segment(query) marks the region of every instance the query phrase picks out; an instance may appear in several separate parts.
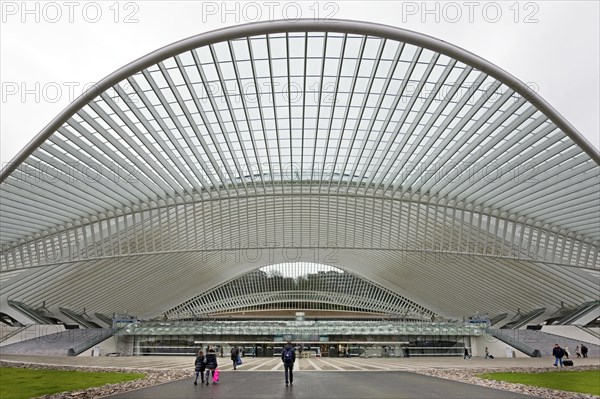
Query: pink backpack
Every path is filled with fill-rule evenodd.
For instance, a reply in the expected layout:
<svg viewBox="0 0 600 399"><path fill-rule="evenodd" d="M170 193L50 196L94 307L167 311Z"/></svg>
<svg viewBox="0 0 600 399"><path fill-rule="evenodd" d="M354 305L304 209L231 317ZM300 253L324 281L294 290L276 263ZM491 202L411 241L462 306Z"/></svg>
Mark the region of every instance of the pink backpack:
<svg viewBox="0 0 600 399"><path fill-rule="evenodd" d="M215 382L219 382L219 375L220 373L218 369L215 369L214 372L213 379L213 383Z"/></svg>

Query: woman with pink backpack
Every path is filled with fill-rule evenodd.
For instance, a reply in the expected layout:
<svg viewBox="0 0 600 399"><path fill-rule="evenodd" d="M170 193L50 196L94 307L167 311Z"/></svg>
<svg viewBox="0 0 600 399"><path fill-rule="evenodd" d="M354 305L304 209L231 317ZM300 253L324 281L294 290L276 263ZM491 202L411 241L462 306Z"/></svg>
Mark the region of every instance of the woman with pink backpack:
<svg viewBox="0 0 600 399"><path fill-rule="evenodd" d="M205 380L207 385L209 385L209 379L212 371L213 384L219 381L219 377L218 364L216 354L214 349L211 345L207 351L206 358L206 376Z"/></svg>

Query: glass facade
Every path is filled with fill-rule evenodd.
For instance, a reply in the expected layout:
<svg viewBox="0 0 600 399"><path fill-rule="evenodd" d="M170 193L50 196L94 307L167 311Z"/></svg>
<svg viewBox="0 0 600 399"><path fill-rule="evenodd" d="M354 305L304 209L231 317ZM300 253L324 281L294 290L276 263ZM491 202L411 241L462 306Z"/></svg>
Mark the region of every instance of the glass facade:
<svg viewBox="0 0 600 399"><path fill-rule="evenodd" d="M365 321L272 321L239 321L235 322L217 321L205 321L201 322L139 322L129 326L120 332L119 339L132 344L132 355L193 355L199 349L210 345L224 348L225 354L229 354L229 348L233 345L245 348L245 356L276 356L280 353L284 343L289 340L308 353L337 357L348 353L352 356L374 356L379 357L402 356L460 356L465 346L470 346L470 337L484 336L487 325L468 325L453 323L412 323ZM348 348L344 354L342 348Z"/></svg>

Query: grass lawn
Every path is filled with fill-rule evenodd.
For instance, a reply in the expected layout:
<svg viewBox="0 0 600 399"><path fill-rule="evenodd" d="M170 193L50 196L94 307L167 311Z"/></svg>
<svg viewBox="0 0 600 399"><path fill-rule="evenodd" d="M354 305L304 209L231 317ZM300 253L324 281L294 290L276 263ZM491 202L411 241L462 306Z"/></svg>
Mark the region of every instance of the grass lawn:
<svg viewBox="0 0 600 399"><path fill-rule="evenodd" d="M144 374L106 372L94 372L28 369L0 367L0 399L24 399L67 391L78 390L105 385L111 383L118 383L143 378Z"/></svg>
<svg viewBox="0 0 600 399"><path fill-rule="evenodd" d="M557 371L538 373L522 373L502 372L481 374L477 375L482 378L536 386L567 391L597 395L600 395L600 370L570 371L563 370Z"/></svg>

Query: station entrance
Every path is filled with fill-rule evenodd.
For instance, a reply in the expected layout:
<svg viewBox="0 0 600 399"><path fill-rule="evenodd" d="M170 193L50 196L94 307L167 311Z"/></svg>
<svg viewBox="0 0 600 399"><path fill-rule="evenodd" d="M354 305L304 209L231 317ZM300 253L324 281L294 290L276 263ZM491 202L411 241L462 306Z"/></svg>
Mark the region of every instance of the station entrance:
<svg viewBox="0 0 600 399"><path fill-rule="evenodd" d="M234 321L205 321L157 322L136 322L122 328L117 336L119 349L124 355L145 356L177 355L192 356L213 346L218 356L228 357L233 346L238 347L243 357L278 357L289 340L295 348L298 357L408 357L431 356L462 356L465 347L471 347L472 338L485 335L487 326L468 323L427 323L392 321L358 320L299 321L295 320L260 321L256 320Z"/></svg>
<svg viewBox="0 0 600 399"><path fill-rule="evenodd" d="M469 346L468 341L462 340L448 341L422 341L418 343L406 341L370 342L333 341L323 342L291 342L296 351L296 356L300 358L324 357L381 357L379 358L434 356L462 356L465 346ZM242 357L279 357L285 345L284 341L233 342L211 341L180 342L177 344L171 339L167 342L159 340L151 342L147 341L140 341L132 355L149 356L179 355L184 356L195 356L200 349L206 352L209 347L213 348L219 357L228 357L232 348L237 347Z"/></svg>

